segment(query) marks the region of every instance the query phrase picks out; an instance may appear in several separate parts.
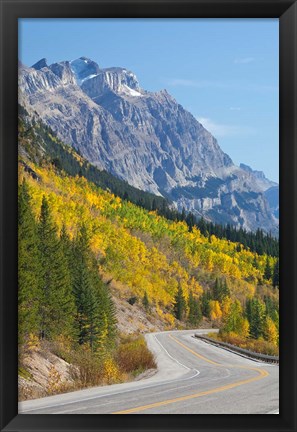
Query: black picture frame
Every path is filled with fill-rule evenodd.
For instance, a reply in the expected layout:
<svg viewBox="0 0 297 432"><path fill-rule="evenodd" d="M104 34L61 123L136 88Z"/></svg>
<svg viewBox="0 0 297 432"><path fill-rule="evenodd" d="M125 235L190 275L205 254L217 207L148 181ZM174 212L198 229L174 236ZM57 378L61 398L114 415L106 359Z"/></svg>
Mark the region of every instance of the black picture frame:
<svg viewBox="0 0 297 432"><path fill-rule="evenodd" d="M297 243L296 221L297 191L296 186L297 146L297 3L291 0L171 0L149 1L51 0L47 1L33 0L1 0L1 152L0 156L1 170L1 298L0 302L1 332L1 388L0 399L1 431L157 431L223 431L296 431L297 386L296 361L296 313L297 309L296 294L296 247ZM18 394L17 383L17 180L17 55L18 41L17 26L18 18L126 18L279 18L280 22L280 267L280 318L280 415L114 415L19 415L17 405Z"/></svg>

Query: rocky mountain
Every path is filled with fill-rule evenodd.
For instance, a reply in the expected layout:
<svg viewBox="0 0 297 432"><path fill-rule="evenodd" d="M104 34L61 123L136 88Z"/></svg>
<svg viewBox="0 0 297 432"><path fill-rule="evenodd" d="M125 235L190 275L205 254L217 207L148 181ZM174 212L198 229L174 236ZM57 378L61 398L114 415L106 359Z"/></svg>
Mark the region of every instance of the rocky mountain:
<svg viewBox="0 0 297 432"><path fill-rule="evenodd" d="M272 213L276 219L279 219L279 184L268 179L262 171L253 170L252 168L245 164L241 163L240 168L251 174L252 177L256 179L258 187L260 187L268 203Z"/></svg>
<svg viewBox="0 0 297 432"><path fill-rule="evenodd" d="M169 198L179 210L184 209L219 223L229 223L251 230L262 228L277 234L278 221L272 211L264 194L263 183L253 172L234 165L229 156L222 151L214 137L165 90L158 92L148 92L141 88L135 75L124 68L100 68L98 64L88 58L82 57L73 61L65 61L48 65L44 58L30 68L23 65L19 65L19 102L27 108L38 113L44 122L53 129L62 140L75 148L93 164L108 171L138 188Z"/></svg>
<svg viewBox="0 0 297 432"><path fill-rule="evenodd" d="M266 190L265 189L264 195L268 203L273 214L278 221L279 217L279 186L277 185L278 186L273 186Z"/></svg>
<svg viewBox="0 0 297 432"><path fill-rule="evenodd" d="M278 183L275 182L268 179L265 175L263 171L260 171L254 170L249 166L245 164L241 163L239 167L245 171L245 172L250 173L253 178L256 178L258 186L264 191L265 191L272 187L278 187Z"/></svg>

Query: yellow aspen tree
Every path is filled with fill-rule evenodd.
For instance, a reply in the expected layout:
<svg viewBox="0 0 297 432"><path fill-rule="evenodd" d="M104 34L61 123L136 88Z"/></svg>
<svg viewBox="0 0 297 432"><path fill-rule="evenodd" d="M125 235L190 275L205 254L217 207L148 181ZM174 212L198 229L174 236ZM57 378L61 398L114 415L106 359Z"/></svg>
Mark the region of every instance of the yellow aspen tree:
<svg viewBox="0 0 297 432"><path fill-rule="evenodd" d="M221 307L220 306L219 302L215 300L211 300L209 303L210 307L210 317L213 321L221 319L222 315Z"/></svg>
<svg viewBox="0 0 297 432"><path fill-rule="evenodd" d="M231 298L229 296L225 296L222 301L221 304L221 306L222 316L224 320L228 315L229 314L232 302Z"/></svg>
<svg viewBox="0 0 297 432"><path fill-rule="evenodd" d="M248 321L247 318L244 318L241 320L239 333L242 337L247 338L249 336L249 332L250 326Z"/></svg>
<svg viewBox="0 0 297 432"><path fill-rule="evenodd" d="M276 326L272 319L268 316L269 317L266 317L264 325L264 332L263 330L265 340L274 344L275 345L279 344L278 343L278 331Z"/></svg>

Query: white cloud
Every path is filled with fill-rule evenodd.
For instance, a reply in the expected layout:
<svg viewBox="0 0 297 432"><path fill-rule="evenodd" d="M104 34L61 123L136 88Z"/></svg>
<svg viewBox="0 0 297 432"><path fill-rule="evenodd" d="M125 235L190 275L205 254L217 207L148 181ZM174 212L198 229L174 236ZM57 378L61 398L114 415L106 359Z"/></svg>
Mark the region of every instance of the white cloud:
<svg viewBox="0 0 297 432"><path fill-rule="evenodd" d="M218 123L208 118L202 117L197 117L197 119L204 127L206 129L213 134L216 138L229 137L248 135L254 135L256 132L254 128L245 126L225 124Z"/></svg>
<svg viewBox="0 0 297 432"><path fill-rule="evenodd" d="M242 109L239 107L230 107L229 109L232 111L239 111Z"/></svg>
<svg viewBox="0 0 297 432"><path fill-rule="evenodd" d="M251 57L247 57L243 58L238 58L234 60L234 63L237 64L247 64L251 63L255 61L255 58Z"/></svg>

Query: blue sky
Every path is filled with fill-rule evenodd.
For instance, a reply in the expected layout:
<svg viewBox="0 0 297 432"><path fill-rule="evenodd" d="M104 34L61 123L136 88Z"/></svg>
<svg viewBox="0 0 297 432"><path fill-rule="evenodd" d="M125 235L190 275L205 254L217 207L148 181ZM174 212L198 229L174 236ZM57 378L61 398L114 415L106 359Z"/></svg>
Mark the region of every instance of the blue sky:
<svg viewBox="0 0 297 432"><path fill-rule="evenodd" d="M279 112L278 86L279 42L279 23L277 19L23 19L19 21L19 59L29 67L44 56L51 63L86 56L96 61L100 67L120 66L132 70L137 76L141 86L147 90L157 91L165 88L209 130L218 140L221 147L233 160L236 164L243 162L258 170L263 170L270 179L278 182Z"/></svg>

